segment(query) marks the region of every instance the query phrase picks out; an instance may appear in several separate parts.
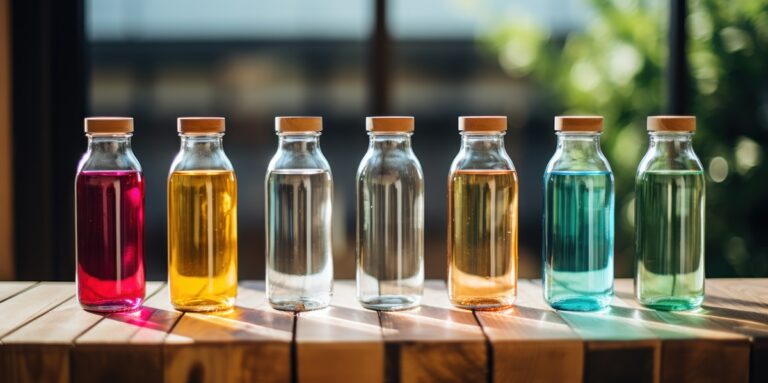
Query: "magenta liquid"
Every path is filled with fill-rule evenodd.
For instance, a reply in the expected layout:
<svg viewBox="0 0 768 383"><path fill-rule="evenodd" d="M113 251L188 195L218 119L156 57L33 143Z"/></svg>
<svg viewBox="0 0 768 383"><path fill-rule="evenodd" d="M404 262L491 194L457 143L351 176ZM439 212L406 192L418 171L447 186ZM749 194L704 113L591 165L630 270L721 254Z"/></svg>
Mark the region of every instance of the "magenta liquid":
<svg viewBox="0 0 768 383"><path fill-rule="evenodd" d="M143 245L144 215L144 182L143 173L136 171L85 171L78 174L76 180L77 280L78 296L81 306L87 310L106 312L128 311L136 309L141 306L145 295L145 282Z"/></svg>

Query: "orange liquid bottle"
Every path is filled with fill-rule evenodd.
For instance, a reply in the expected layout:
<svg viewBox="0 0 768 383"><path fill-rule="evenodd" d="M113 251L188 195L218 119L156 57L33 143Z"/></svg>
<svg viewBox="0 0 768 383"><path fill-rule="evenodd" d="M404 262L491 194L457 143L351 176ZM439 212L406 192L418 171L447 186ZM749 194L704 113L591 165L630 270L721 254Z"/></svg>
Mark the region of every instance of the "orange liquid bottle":
<svg viewBox="0 0 768 383"><path fill-rule="evenodd" d="M498 310L511 306L515 302L517 285L518 233L518 181L514 166L503 147L503 136L506 129L506 117L464 117L459 120L462 133L462 149L454 161L449 179L448 224L448 283L450 300L457 307L482 310Z"/></svg>

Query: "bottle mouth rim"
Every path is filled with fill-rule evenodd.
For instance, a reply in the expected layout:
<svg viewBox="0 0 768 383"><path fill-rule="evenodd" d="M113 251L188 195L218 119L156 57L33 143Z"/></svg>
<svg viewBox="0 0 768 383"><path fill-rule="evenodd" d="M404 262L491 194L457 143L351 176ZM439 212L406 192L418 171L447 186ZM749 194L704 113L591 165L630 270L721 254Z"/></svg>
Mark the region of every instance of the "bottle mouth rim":
<svg viewBox="0 0 768 383"><path fill-rule="evenodd" d="M459 131L460 135L465 136L504 136L506 135L506 131Z"/></svg>
<svg viewBox="0 0 768 383"><path fill-rule="evenodd" d="M306 136L317 137L321 136L322 132L320 131L278 131L275 135L282 137L291 137Z"/></svg>
<svg viewBox="0 0 768 383"><path fill-rule="evenodd" d="M86 132L85 135L91 138L128 138L133 136L133 132L123 132L125 133L119 132Z"/></svg>

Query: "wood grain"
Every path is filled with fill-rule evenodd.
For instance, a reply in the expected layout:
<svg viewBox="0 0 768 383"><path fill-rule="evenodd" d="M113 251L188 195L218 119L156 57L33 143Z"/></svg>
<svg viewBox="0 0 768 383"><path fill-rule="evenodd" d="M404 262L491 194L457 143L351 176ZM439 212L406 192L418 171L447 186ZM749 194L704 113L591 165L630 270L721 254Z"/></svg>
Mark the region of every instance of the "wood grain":
<svg viewBox="0 0 768 383"><path fill-rule="evenodd" d="M751 342L750 382L768 382L768 279L709 279L706 283L706 294L703 307L698 314L719 322L733 331L749 337Z"/></svg>
<svg viewBox="0 0 768 383"><path fill-rule="evenodd" d="M334 286L334 295L330 307L326 309L298 314L296 326L296 350L297 376L299 383L340 381L361 382L382 382L384 377L384 344L378 314L374 311L364 309L357 303L354 283L350 281L337 281Z"/></svg>
<svg viewBox="0 0 768 383"><path fill-rule="evenodd" d="M620 279L615 281L615 290L619 300L623 304L623 308L616 308L615 312L627 317L639 318L643 326L659 338L662 342L661 355L661 382L670 383L681 382L744 383L748 382L749 358L749 341L747 337L733 332L727 327L710 318L699 315L697 311L689 312L665 312L648 309L637 303L633 297L633 281L628 279Z"/></svg>
<svg viewBox="0 0 768 383"><path fill-rule="evenodd" d="M477 317L491 343L493 359L493 382L530 382L577 383L582 381L584 360L584 342L542 299L543 292L540 283L532 283L525 281L519 281L518 299L514 308L500 312L476 312Z"/></svg>
<svg viewBox="0 0 768 383"><path fill-rule="evenodd" d="M454 308L449 302L444 282L440 281L427 281L421 307L412 310L400 312L381 312L380 317L386 348L386 382L484 382L488 380L489 373L486 340L479 324L471 311Z"/></svg>
<svg viewBox="0 0 768 383"><path fill-rule="evenodd" d="M13 360L14 369L11 375L13 381L22 382L59 382L64 383L70 381L70 357L71 345L77 337L103 319L105 315L88 312L82 309L76 297L71 298L2 338L6 354ZM156 289L161 286L157 283L147 286L151 289ZM75 289L74 284L67 284L66 289Z"/></svg>
<svg viewBox="0 0 768 383"><path fill-rule="evenodd" d="M17 328L42 315L62 303L66 300L74 296L75 292L73 283L56 282L44 282L37 285L0 303L0 313L2 313L2 320L0 320L0 339Z"/></svg>
<svg viewBox="0 0 768 383"><path fill-rule="evenodd" d="M356 301L352 281L338 282L332 308L298 315L271 310L266 301L263 282L242 282L235 310L216 314L183 314L170 307L167 288L160 283L149 283L146 305L136 313L99 315L81 310L74 296L74 283L0 283L0 381L19 382L245 382L328 381L405 382L517 382L747 382L768 382L768 279L751 280L708 280L704 308L690 312L674 313L651 311L633 301L630 280L616 280L616 297L610 309L596 313L555 312L542 300L540 281L521 281L517 307L501 312L472 312L451 307L443 282L428 281L421 307L410 311L378 313L364 309Z"/></svg>
<svg viewBox="0 0 768 383"><path fill-rule="evenodd" d="M35 320L74 296L74 283L41 283L0 303L0 312L2 316L0 323L0 340L3 344L0 350L0 376L4 377L13 382L37 382L41 381L66 382L68 378L69 367L64 365L64 370L60 371L62 360L62 354L66 354L69 345L53 344L41 349L39 345L14 342L12 338L10 344L6 338L15 332L30 334L23 326ZM57 335L39 334L44 337ZM35 328L39 325L30 325Z"/></svg>
<svg viewBox="0 0 768 383"><path fill-rule="evenodd" d="M241 282L238 292L236 307L228 312L212 314L201 314L187 313L182 316L165 340L164 353L164 369L165 382L213 382L217 383L242 382L285 382L290 380L290 364L291 343L294 318L292 314L275 311L266 304L263 282L247 282Z"/></svg>
<svg viewBox="0 0 768 383"><path fill-rule="evenodd" d="M558 313L586 343L585 351L584 382L633 382L656 383L660 381L661 361L661 340L642 324L642 320L637 318L629 307L619 297L615 297L611 307L603 311L588 313L558 311Z"/></svg>
<svg viewBox="0 0 768 383"><path fill-rule="evenodd" d="M29 288L35 284L35 282L2 282L0 285L0 302L4 301L16 295Z"/></svg>
<svg viewBox="0 0 768 383"><path fill-rule="evenodd" d="M163 381L163 364L162 353L164 339L175 323L181 317L181 313L174 311L168 301L167 286L158 282L147 282L147 298L142 309L132 313L117 313L108 315L75 340L72 352L72 382L95 383L108 381L114 383L159 382Z"/></svg>

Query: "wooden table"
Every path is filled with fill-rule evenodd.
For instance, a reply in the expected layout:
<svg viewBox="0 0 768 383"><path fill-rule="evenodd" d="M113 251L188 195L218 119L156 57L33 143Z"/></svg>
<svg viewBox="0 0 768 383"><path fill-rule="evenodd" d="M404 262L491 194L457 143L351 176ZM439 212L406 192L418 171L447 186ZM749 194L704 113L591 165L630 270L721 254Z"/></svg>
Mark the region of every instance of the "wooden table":
<svg viewBox="0 0 768 383"><path fill-rule="evenodd" d="M442 281L428 281L422 308L404 312L378 313L363 309L355 302L353 281L336 282L332 308L297 315L271 310L265 299L263 282L241 281L236 310L217 315L183 314L170 308L164 283L148 283L146 307L136 313L100 315L81 310L76 300L73 283L0 282L0 382L9 382L371 382L768 382L768 279L708 279L707 296L702 310L684 313L655 312L638 306L632 298L632 280L616 280L616 297L610 310L596 314L556 312L543 303L539 281L520 281L518 307L502 312L474 312L451 308Z"/></svg>

